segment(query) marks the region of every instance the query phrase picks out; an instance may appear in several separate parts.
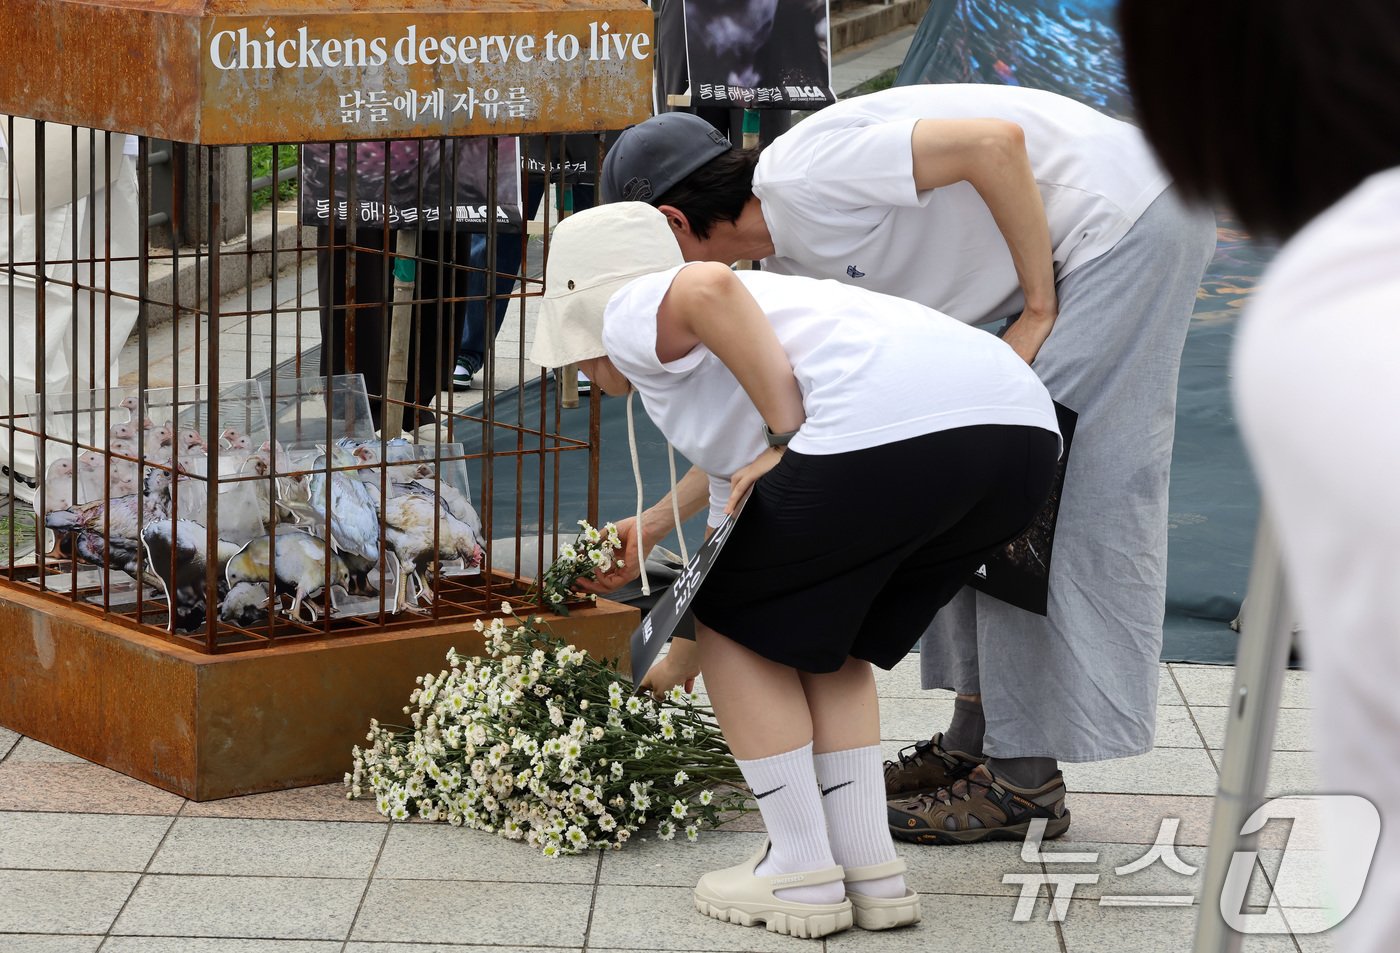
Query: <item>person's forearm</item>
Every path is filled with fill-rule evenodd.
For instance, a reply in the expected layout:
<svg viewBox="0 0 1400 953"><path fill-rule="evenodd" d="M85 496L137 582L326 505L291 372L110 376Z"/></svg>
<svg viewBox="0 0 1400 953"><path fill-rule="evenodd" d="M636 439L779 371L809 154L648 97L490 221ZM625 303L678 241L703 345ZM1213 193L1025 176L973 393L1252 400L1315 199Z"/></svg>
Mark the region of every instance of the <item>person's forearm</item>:
<svg viewBox="0 0 1400 953"><path fill-rule="evenodd" d="M913 143L915 181L919 189L937 188L958 181L968 181L983 200L1005 240L1025 298L1027 315L1033 319L1043 316L1053 321L1056 307L1053 249L1043 202L1025 146L1023 130L1014 123L992 119L946 121L924 120L916 124Z"/></svg>
<svg viewBox="0 0 1400 953"><path fill-rule="evenodd" d="M673 513L672 500L674 494L682 522L694 516L704 508L709 498L709 484L707 475L697 467L692 467L677 483L675 489L643 512L641 529L647 550L658 541L666 536L674 527L675 518Z"/></svg>

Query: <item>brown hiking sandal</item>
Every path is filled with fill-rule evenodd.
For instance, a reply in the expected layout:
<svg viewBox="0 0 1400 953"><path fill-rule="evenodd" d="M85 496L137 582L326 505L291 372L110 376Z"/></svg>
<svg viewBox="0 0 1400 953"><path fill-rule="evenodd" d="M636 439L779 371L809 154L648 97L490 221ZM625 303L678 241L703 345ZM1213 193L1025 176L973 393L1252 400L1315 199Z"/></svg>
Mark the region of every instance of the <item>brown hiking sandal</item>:
<svg viewBox="0 0 1400 953"><path fill-rule="evenodd" d="M1045 840L1056 838L1066 833L1070 823L1070 813L1064 806L1066 791L1062 774L1058 771L1046 784L1034 789L1017 788L995 779L984 765L977 765L967 777L937 792L889 802L888 815L891 834L897 839L922 844L967 844L993 840L1024 840L1033 819L1046 818Z"/></svg>
<svg viewBox="0 0 1400 953"><path fill-rule="evenodd" d="M940 732L927 741L921 741L898 752L897 761L884 761L884 775L887 799L908 798L922 794L931 794L968 776L973 769L984 762L986 758L978 758L964 752L944 748L942 741L944 735Z"/></svg>

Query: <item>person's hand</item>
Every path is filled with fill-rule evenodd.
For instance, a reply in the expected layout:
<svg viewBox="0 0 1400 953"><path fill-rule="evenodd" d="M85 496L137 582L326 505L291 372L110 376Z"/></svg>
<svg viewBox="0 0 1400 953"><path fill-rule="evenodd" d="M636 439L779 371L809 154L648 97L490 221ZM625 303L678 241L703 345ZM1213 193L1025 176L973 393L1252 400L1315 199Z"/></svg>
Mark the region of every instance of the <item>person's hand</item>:
<svg viewBox="0 0 1400 953"><path fill-rule="evenodd" d="M613 554L614 560L611 567L605 572L595 570L594 579L579 578L576 583L576 588L586 593L607 594L631 582L640 575L641 559L638 555L636 517L630 517L616 523L617 534L622 546Z"/></svg>
<svg viewBox="0 0 1400 953"><path fill-rule="evenodd" d="M753 462L734 473L731 479L731 491L725 509L726 514L732 514L755 483L778 463L782 456L783 448L768 447Z"/></svg>
<svg viewBox="0 0 1400 953"><path fill-rule="evenodd" d="M1041 347L1052 331L1057 315L1057 309L1035 309L1027 308L1009 327L1001 337L1029 364L1033 363Z"/></svg>
<svg viewBox="0 0 1400 953"><path fill-rule="evenodd" d="M667 655L655 662L638 685L639 692L649 693L659 702L670 689L679 685L687 692L692 692L696 678L700 673L698 651L695 642L687 639L674 638Z"/></svg>

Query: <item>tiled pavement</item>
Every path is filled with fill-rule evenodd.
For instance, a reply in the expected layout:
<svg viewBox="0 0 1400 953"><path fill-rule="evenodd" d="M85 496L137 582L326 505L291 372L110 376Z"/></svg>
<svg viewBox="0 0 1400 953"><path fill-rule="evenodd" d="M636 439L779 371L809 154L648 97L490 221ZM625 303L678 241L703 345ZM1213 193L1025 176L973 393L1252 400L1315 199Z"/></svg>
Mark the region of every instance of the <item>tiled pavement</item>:
<svg viewBox="0 0 1400 953"><path fill-rule="evenodd" d="M1015 843L958 848L903 847L912 886L924 895L924 923L882 935L851 931L820 942L797 940L709 920L691 910L690 889L700 872L742 860L759 840L755 815L690 844L645 840L619 852L545 861L527 847L485 834L423 823L389 824L365 802L347 802L337 785L203 803L189 802L0 728L0 953L502 953L629 950L738 951L820 950L1067 953L1190 950L1196 908L1100 906L1103 895L1181 895L1197 892L1202 875L1184 876L1159 863L1123 877L1113 869L1143 856L1165 818L1178 818L1177 854L1187 865L1203 866L1231 668L1162 665L1156 750L1140 758L1066 768L1074 820L1069 835L1045 851L1098 852L1096 863L1067 865L1024 862ZM885 745L891 751L942 726L952 709L949 695L918 690L916 657L880 677ZM1280 723L1273 789L1297 792L1312 789L1305 674L1289 673ZM1019 887L1002 876L1043 872L1099 873L1098 883L1078 886L1061 923L1047 919L1051 900L1043 887L1027 921L1015 923ZM1327 938L1251 937L1245 950L1315 953L1330 949ZM1276 841L1265 843L1264 866L1278 862ZM1262 903L1267 885L1257 876L1252 900Z"/></svg>

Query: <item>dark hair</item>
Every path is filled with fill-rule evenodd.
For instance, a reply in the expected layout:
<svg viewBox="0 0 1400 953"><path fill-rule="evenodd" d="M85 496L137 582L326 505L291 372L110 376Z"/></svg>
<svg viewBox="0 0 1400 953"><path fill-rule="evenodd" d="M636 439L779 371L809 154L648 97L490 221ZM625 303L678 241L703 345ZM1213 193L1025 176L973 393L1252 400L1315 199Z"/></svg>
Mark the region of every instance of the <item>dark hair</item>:
<svg viewBox="0 0 1400 953"><path fill-rule="evenodd" d="M758 156L758 149L734 148L720 154L691 173L651 203L656 206L671 205L685 214L696 237L703 240L708 238L712 228L719 222L734 223L752 195L752 179Z"/></svg>
<svg viewBox="0 0 1400 953"><path fill-rule="evenodd" d="M1145 134L1186 198L1224 201L1252 231L1286 238L1373 173L1400 165L1400 1L1388 0L1121 0L1118 13L1128 79Z"/></svg>

